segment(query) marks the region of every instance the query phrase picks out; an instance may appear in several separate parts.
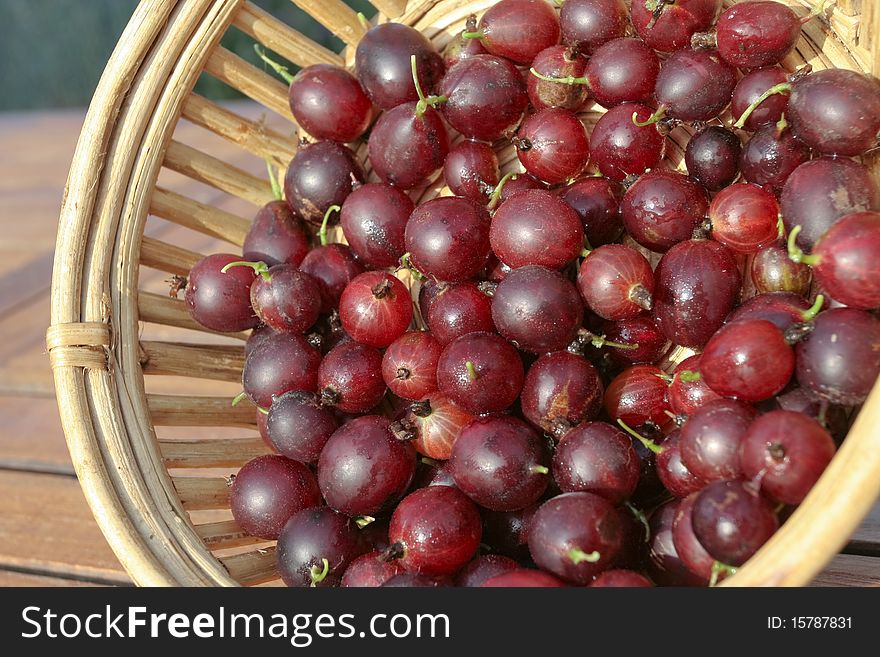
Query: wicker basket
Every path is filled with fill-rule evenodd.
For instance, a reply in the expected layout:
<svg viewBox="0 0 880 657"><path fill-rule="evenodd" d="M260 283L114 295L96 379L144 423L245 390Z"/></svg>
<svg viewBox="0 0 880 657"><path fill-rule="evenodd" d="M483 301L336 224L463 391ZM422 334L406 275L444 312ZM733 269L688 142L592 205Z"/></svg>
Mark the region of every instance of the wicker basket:
<svg viewBox="0 0 880 657"><path fill-rule="evenodd" d="M340 0L292 0L348 44L341 56L327 50L245 0L144 0L135 12L109 62L92 101L74 157L61 214L52 287L52 323L47 336L62 421L76 470L93 512L113 550L136 583L143 585L251 585L277 580L273 547L245 536L228 514L228 488L223 476L266 449L256 436L254 407L230 407L229 398L196 396L200 385L190 377L239 382L245 334L221 341L190 319L181 301L138 289L142 266L184 276L200 254L144 235L146 220L170 222L240 247L255 208L273 197L268 181L174 139L181 117L210 131L253 156L254 172L266 156L286 165L296 150L292 124L281 134L191 93L196 81L203 72L235 88L292 123L285 84L218 45L223 34L233 26L298 65L352 63L354 46L365 30L354 12ZM808 583L843 545L880 493L880 387L876 385L841 450L805 502L762 550L725 585L802 585ZM872 0L838 0L833 12L806 25L796 51L783 62L789 70L808 62L816 70L832 66L880 72L880 4ZM381 20L392 19L420 28L440 48L464 26L467 15L485 10L494 0L372 0ZM156 183L170 169L246 202L237 215L166 190ZM667 157L679 166L689 133L682 127L672 133ZM183 440L165 427L212 427L210 438ZM150 375L162 375L176 395L148 393ZM515 168L516 156L510 148L499 154L504 169ZM594 107L583 115L588 125L595 122L602 108ZM433 196L440 192L435 186L415 192L417 196ZM158 326L160 339L146 340L141 336ZM786 0L804 14L808 1ZM245 427L230 436L225 427Z"/></svg>

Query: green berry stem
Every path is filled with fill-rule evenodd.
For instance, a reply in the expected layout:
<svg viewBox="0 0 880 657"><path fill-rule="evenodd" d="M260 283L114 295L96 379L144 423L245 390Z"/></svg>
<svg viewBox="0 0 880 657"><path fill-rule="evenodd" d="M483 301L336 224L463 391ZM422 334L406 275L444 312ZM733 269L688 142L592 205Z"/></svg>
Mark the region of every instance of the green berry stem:
<svg viewBox="0 0 880 657"><path fill-rule="evenodd" d="M487 207L488 210L493 210L499 202L502 191L505 184L508 180L516 180L518 175L516 172L507 172L501 179L494 189L490 197Z"/></svg>
<svg viewBox="0 0 880 657"><path fill-rule="evenodd" d="M371 26L368 19L366 17L363 12L358 12L357 15L358 20L364 29L369 30Z"/></svg>
<svg viewBox="0 0 880 657"><path fill-rule="evenodd" d="M485 38L485 34L481 31L465 31L461 33L461 38L466 39L481 39Z"/></svg>
<svg viewBox="0 0 880 657"><path fill-rule="evenodd" d="M274 165L271 159L267 157L266 162L269 180L273 194L276 200L280 201L283 200L283 190L278 180Z"/></svg>
<svg viewBox="0 0 880 657"><path fill-rule="evenodd" d="M645 541L646 543L650 542L650 526L645 512L634 506L631 502L627 501L624 505L642 525L645 530Z"/></svg>
<svg viewBox="0 0 880 657"><path fill-rule="evenodd" d="M802 317L804 322L811 322L822 309L824 305L825 299L824 295L818 294L816 297L814 302L810 308L802 312Z"/></svg>
<svg viewBox="0 0 880 657"><path fill-rule="evenodd" d="M576 565L577 565L583 562L595 563L599 561L601 557L600 553L598 551L594 551L587 553L579 548L570 548L567 554L570 560Z"/></svg>
<svg viewBox="0 0 880 657"><path fill-rule="evenodd" d="M530 73L539 79L544 81L570 85L585 85L589 86L589 80L585 77L576 77L572 76L560 77L553 77L542 74L533 67L530 69Z"/></svg>
<svg viewBox="0 0 880 657"><path fill-rule="evenodd" d="M686 382L692 382L700 380L702 378L700 372L688 370L684 370L678 374L681 381Z"/></svg>
<svg viewBox="0 0 880 657"><path fill-rule="evenodd" d="M315 587L326 578L330 571L328 559L322 558L322 563L323 567L320 569L315 565L311 566L309 573L311 581L310 587Z"/></svg>
<svg viewBox="0 0 880 657"><path fill-rule="evenodd" d="M758 106L771 96L786 93L790 93L792 88L792 83L788 82L784 82L776 85L768 89L762 94L746 109L738 120L734 123L734 127L740 129L744 127L745 123Z"/></svg>
<svg viewBox="0 0 880 657"><path fill-rule="evenodd" d="M709 583L709 587L715 587L718 583L719 577L721 574L732 575L737 572L737 568L718 561L714 561L711 570L711 575Z"/></svg>
<svg viewBox="0 0 880 657"><path fill-rule="evenodd" d="M637 343L633 344L621 343L608 340L602 335L591 334L590 343L597 348L608 347L626 350L635 350L639 348L639 344Z"/></svg>
<svg viewBox="0 0 880 657"><path fill-rule="evenodd" d="M620 427L629 434L641 442L649 450L657 454L661 453L662 447L653 441L647 439L626 424L622 419L618 418L617 422Z"/></svg>
<svg viewBox="0 0 880 657"><path fill-rule="evenodd" d="M541 465L534 465L529 468L529 471L532 473L545 475L549 473L549 469L545 466Z"/></svg>
<svg viewBox="0 0 880 657"><path fill-rule="evenodd" d="M467 371L469 380L471 381L475 381L479 378L474 363L470 361L465 362L465 367Z"/></svg>
<svg viewBox="0 0 880 657"><path fill-rule="evenodd" d="M787 246L790 259L796 263L802 263L812 266L818 264L821 260L821 256L815 254L809 255L805 254L801 248L796 244L796 240L802 229L802 225L796 225L789 234Z"/></svg>
<svg viewBox="0 0 880 657"><path fill-rule="evenodd" d="M784 240L786 238L785 229L783 218L781 212L778 216L777 221L778 239Z"/></svg>
<svg viewBox="0 0 880 657"><path fill-rule="evenodd" d="M232 399L231 404L233 407L236 406L247 397L247 393L243 391L242 391Z"/></svg>
<svg viewBox="0 0 880 657"><path fill-rule="evenodd" d="M415 113L417 117L421 117L430 105L432 107L438 104L444 103L448 100L446 96L425 96L420 84L418 76L416 54L411 55L411 66L412 76L419 100L417 104Z"/></svg>
<svg viewBox="0 0 880 657"><path fill-rule="evenodd" d="M324 216L318 234L321 246L326 246L328 243L328 226L330 214L335 211L340 211L341 207L336 205L329 207Z"/></svg>
<svg viewBox="0 0 880 657"><path fill-rule="evenodd" d="M360 516L356 518L355 522L359 529L363 529L376 520L373 516L363 515L365 516Z"/></svg>
<svg viewBox="0 0 880 657"><path fill-rule="evenodd" d="M238 266L244 266L251 267L257 275L260 275L266 281L271 281L271 276L269 273L269 267L264 261L235 261L227 264L221 269L221 273L227 273L230 268Z"/></svg>
<svg viewBox="0 0 880 657"><path fill-rule="evenodd" d="M271 68L289 85L291 84L295 76L290 73L289 69L269 57L263 47L259 44L255 44L254 49L259 58Z"/></svg>
<svg viewBox="0 0 880 657"><path fill-rule="evenodd" d="M657 109L647 120L643 122L638 119L638 112L633 112L632 121L637 127L645 127L657 123L666 116L667 108L661 104Z"/></svg>

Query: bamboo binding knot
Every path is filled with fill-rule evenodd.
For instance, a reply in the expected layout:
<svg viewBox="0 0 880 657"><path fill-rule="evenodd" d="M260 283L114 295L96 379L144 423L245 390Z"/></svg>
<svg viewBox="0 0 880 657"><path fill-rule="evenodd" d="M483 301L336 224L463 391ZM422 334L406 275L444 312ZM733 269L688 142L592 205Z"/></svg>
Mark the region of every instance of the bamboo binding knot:
<svg viewBox="0 0 880 657"><path fill-rule="evenodd" d="M98 322L72 322L53 325L47 329L46 342L52 368L65 367L79 367L96 370L108 370L108 357L107 353L111 344L111 334L109 324Z"/></svg>

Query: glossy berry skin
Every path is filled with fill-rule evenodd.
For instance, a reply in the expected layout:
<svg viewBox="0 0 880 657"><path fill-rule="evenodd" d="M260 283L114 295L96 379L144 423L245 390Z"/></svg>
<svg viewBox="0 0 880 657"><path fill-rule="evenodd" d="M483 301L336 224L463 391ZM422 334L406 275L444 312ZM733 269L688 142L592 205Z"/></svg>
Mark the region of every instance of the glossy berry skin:
<svg viewBox="0 0 880 657"><path fill-rule="evenodd" d="M814 275L821 287L836 300L852 308L869 310L880 306L880 263L876 257L880 246L880 212L861 212L842 217L818 240L812 253L820 260L813 266Z"/></svg>
<svg viewBox="0 0 880 657"><path fill-rule="evenodd" d="M628 22L628 12L623 0L573 0L565 2L560 11L560 21L563 39L566 44L578 47L579 51L588 54L592 54L605 43L616 38L623 37L626 33Z"/></svg>
<svg viewBox="0 0 880 657"><path fill-rule="evenodd" d="M669 493L678 498L684 498L697 491L701 490L706 483L690 471L681 459L681 430L674 430L663 440L661 452L657 454L655 463L656 473L663 486Z"/></svg>
<svg viewBox="0 0 880 657"><path fill-rule="evenodd" d="M442 281L457 282L471 279L484 267L490 250L489 239L490 221L488 213L484 207L466 199L455 197L440 197L421 204L415 209L406 227L405 236L406 249L411 255L411 262L422 273Z"/></svg>
<svg viewBox="0 0 880 657"><path fill-rule="evenodd" d="M649 46L661 52L673 52L690 46L692 35L707 29L714 23L721 7L721 0L679 0L672 4L664 7L658 19L652 24L653 12L648 3L637 1L633 2L631 19L637 33Z"/></svg>
<svg viewBox="0 0 880 657"><path fill-rule="evenodd" d="M712 576L712 570L715 560L705 549L696 537L693 530L692 519L693 506L698 496L698 492L693 492L683 499L675 513L672 526L672 538L675 549L684 564L690 571L704 580L704 584L708 584Z"/></svg>
<svg viewBox="0 0 880 657"><path fill-rule="evenodd" d="M324 447L317 465L317 475L321 493L329 507L351 516L367 515L372 516L387 510L405 493L414 475L416 466L415 450L408 443L397 440L390 430L388 419L377 415L369 415L356 418L345 424L332 435Z"/></svg>
<svg viewBox="0 0 880 657"><path fill-rule="evenodd" d="M689 239L694 229L705 218L709 205L706 192L699 184L679 173L667 171L655 170L641 176L638 180L625 194L621 206L623 223L632 238L642 246L656 252L665 252L674 245Z"/></svg>
<svg viewBox="0 0 880 657"><path fill-rule="evenodd" d="M406 571L431 576L449 575L456 572L471 560L479 545L482 532L480 516L476 506L467 496L456 488L445 486L433 486L413 491L399 503L392 516L389 531L389 539L393 547L398 544L403 554L399 562Z"/></svg>
<svg viewBox="0 0 880 657"><path fill-rule="evenodd" d="M617 241L623 230L620 208L622 191L618 183L607 178L590 176L583 178L561 189L560 194L561 198L578 213L584 230L584 237L593 248Z"/></svg>
<svg viewBox="0 0 880 657"><path fill-rule="evenodd" d="M350 563L369 549L354 521L350 518L327 507L314 507L298 512L288 521L278 539L277 554L279 573L287 586L308 587L313 585L320 587L337 586ZM321 573L323 569L323 559L327 560L328 574L318 582L312 573Z"/></svg>
<svg viewBox="0 0 880 657"><path fill-rule="evenodd" d="M313 393L301 391L290 391L274 399L268 413L266 429L271 446L279 453L289 458L309 464L315 464L324 446L339 424L331 409L321 406L318 397Z"/></svg>
<svg viewBox="0 0 880 657"><path fill-rule="evenodd" d="M288 519L296 513L307 508L317 506L322 502L315 477L307 467L299 462L275 455L264 455L251 460L240 470L234 479L230 494L230 507L234 518L244 531L253 536L272 540L277 539Z"/></svg>
<svg viewBox="0 0 880 657"><path fill-rule="evenodd" d="M735 181L739 174L739 163L742 147L738 136L730 130L717 126L710 126L692 137L688 142L685 152L685 161L689 175L710 191L720 191Z"/></svg>
<svg viewBox="0 0 880 657"><path fill-rule="evenodd" d="M809 293L812 279L812 273L810 267L802 263L796 263L790 259L786 248L780 244L773 244L764 248L754 255L750 267L751 280L757 292L761 294L779 292L787 292L804 296Z"/></svg>
<svg viewBox="0 0 880 657"><path fill-rule="evenodd" d="M723 61L715 50L677 50L664 63L658 76L655 88L655 96L658 103L665 107L667 116L684 121L707 121L715 117L728 106L737 80L736 69Z"/></svg>
<svg viewBox="0 0 880 657"><path fill-rule="evenodd" d="M612 421L621 420L631 427L636 428L648 422L660 425L664 424L668 419L665 412L668 408L667 385L663 379L663 372L654 365L636 365L626 369L613 379L608 386L605 397L605 407Z"/></svg>
<svg viewBox="0 0 880 657"><path fill-rule="evenodd" d="M340 586L349 588L354 587L379 587L396 575L402 573L402 568L394 561L384 561L380 559L381 551L375 550L358 557L352 561L341 578Z"/></svg>
<svg viewBox="0 0 880 657"><path fill-rule="evenodd" d="M530 367L525 380L521 396L522 414L535 426L558 439L565 435L571 428L597 416L602 407L604 387L596 368L583 357L564 351L558 351L540 356Z"/></svg>
<svg viewBox="0 0 880 657"><path fill-rule="evenodd" d="M778 225L779 207L774 195L760 187L746 183L741 183L727 187L719 192L713 199L709 209L709 217L712 224L712 238L722 243L736 253L745 254L754 253L776 241L778 237Z"/></svg>
<svg viewBox="0 0 880 657"><path fill-rule="evenodd" d="M369 267L378 269L396 266L404 252L404 233L407 222L415 206L407 194L396 187L383 183L368 183L357 188L347 197L341 208L340 215L340 224L349 246L360 262Z"/></svg>
<svg viewBox="0 0 880 657"><path fill-rule="evenodd" d="M194 265L189 274L184 297L184 302L191 317L201 325L214 331L229 332L241 331L256 327L261 322L250 304L250 288L255 277L254 270L248 267L232 267L225 273L221 272L222 268L241 258L232 254L216 254L207 256Z"/></svg>
<svg viewBox="0 0 880 657"><path fill-rule="evenodd" d="M794 227L800 225L802 229L796 240L799 247L809 252L821 236L840 218L850 213L880 210L880 189L865 166L859 163L845 158L822 157L802 164L791 174L785 184L780 197L780 202L786 234L790 234Z"/></svg>
<svg viewBox="0 0 880 657"><path fill-rule="evenodd" d="M682 378L681 373L686 372L700 373L701 357L698 353L686 359L677 365L673 373L673 381L669 384L668 395L671 411L676 414L689 415L704 405L721 397L706 385L705 381L701 376L695 380Z"/></svg>
<svg viewBox="0 0 880 657"><path fill-rule="evenodd" d="M568 431L559 442L554 453L552 465L553 478L563 492L590 492L605 498L615 504L620 504L629 499L638 484L640 469L640 463L629 436L616 427L603 422L585 422Z"/></svg>
<svg viewBox="0 0 880 657"><path fill-rule="evenodd" d="M862 404L880 374L880 320L864 311L846 308L834 308L819 314L814 321L814 330L796 346L797 366L796 375L799 383L821 398L835 404L850 406Z"/></svg>
<svg viewBox="0 0 880 657"><path fill-rule="evenodd" d="M800 35L802 25L800 19L788 6L770 0L756 0L731 7L721 14L716 25L716 37L719 54L733 66L744 69L751 69L769 66L779 63L794 47Z"/></svg>
<svg viewBox="0 0 880 657"><path fill-rule="evenodd" d="M418 404L413 404L403 420L395 427L397 431L404 431L398 437L413 438L412 444L418 452L430 458L444 461L449 459L454 445L463 427L474 419L473 415L454 403L449 396L439 392L434 392L420 399Z"/></svg>
<svg viewBox="0 0 880 657"><path fill-rule="evenodd" d="M694 348L702 347L721 325L739 297L741 277L733 255L727 247L710 240L688 240L672 247L661 259L655 271L654 314L665 334L673 343Z"/></svg>
<svg viewBox="0 0 880 657"><path fill-rule="evenodd" d="M299 219L293 214L288 204L284 201L271 201L262 207L255 215L242 246L244 260L254 262L261 261L270 266L284 263L298 267L309 251L309 236Z"/></svg>
<svg viewBox="0 0 880 657"><path fill-rule="evenodd" d="M411 323L413 311L409 290L398 278L384 271L370 271L357 276L346 287L340 299L339 314L343 329L356 341L372 347L383 348L388 346L405 332Z"/></svg>
<svg viewBox="0 0 880 657"><path fill-rule="evenodd" d="M694 502L692 513L692 523L695 536L713 558L725 564L739 566L746 562L775 532L779 524L771 504L747 483L735 481L719 481L711 484L700 492Z"/></svg>
<svg viewBox="0 0 880 657"><path fill-rule="evenodd" d="M345 146L333 141L320 141L300 147L287 169L284 180L284 196L294 213L303 218L306 222L315 226L320 226L327 211L332 205L341 205L357 184L364 182L365 178L363 170L354 153Z"/></svg>
<svg viewBox="0 0 880 657"><path fill-rule="evenodd" d="M801 296L788 292L760 294L747 300L734 310L727 319L727 323L731 323L744 320L764 319L776 325L780 330L784 331L796 323L803 322L806 318L804 314L809 308L810 304Z"/></svg>
<svg viewBox="0 0 880 657"><path fill-rule="evenodd" d="M660 69L660 62L655 52L641 40L633 38L618 38L606 43L596 50L590 59L586 69L586 76L591 94L600 105L607 109L623 103L651 103L654 95L654 88Z"/></svg>
<svg viewBox="0 0 880 657"><path fill-rule="evenodd" d="M484 418L476 418L463 428L453 446L449 462L450 471L457 487L481 507L496 511L512 511L525 508L538 500L547 488L549 478L542 449L541 436L525 422L510 416L491 416Z"/></svg>
<svg viewBox="0 0 880 657"><path fill-rule="evenodd" d="M822 153L844 156L860 155L875 145L877 134L880 130L880 84L874 78L849 70L832 68L812 73L794 84L787 108L786 115L791 124L794 134L808 145Z"/></svg>
<svg viewBox="0 0 880 657"><path fill-rule="evenodd" d="M419 100L411 69L411 55L416 55L418 79L425 93L431 93L443 75L443 60L427 38L419 31L402 23L388 22L376 25L369 29L358 43L355 55L355 66L358 79L369 98L381 109L389 110L403 103Z"/></svg>
<svg viewBox="0 0 880 657"><path fill-rule="evenodd" d="M580 255L583 248L584 235L580 219L575 211L555 194L545 190L525 190L513 196L499 206L492 219L489 235L491 249L501 261L513 269L530 265L535 265L552 269L561 269Z"/></svg>
<svg viewBox="0 0 880 657"><path fill-rule="evenodd" d="M300 270L315 278L321 284L322 298L322 313L329 313L338 307L341 296L347 285L358 275L364 272L364 266L356 258L352 250L346 245L333 243L310 250L300 265Z"/></svg>
<svg viewBox="0 0 880 657"><path fill-rule="evenodd" d="M510 61L490 55L478 55L460 61L447 71L441 82L440 93L449 99L442 105L442 111L448 123L466 137L490 142L513 133L520 122L529 102L525 81L516 67Z"/></svg>
<svg viewBox="0 0 880 657"><path fill-rule="evenodd" d="M604 319L609 320L631 319L651 308L654 283L654 274L650 264L642 254L626 246L617 244L610 244L595 249L583 260L578 275L578 288L588 308Z"/></svg>
<svg viewBox="0 0 880 657"><path fill-rule="evenodd" d="M781 410L766 413L753 422L743 440L740 449L741 460L745 477L760 482L761 491L774 501L785 504L800 504L817 481L834 456L835 446L830 434L815 420L797 412Z"/></svg>
<svg viewBox="0 0 880 657"><path fill-rule="evenodd" d="M505 588L518 588L533 587L537 588L556 587L562 587L567 586L561 580L549 574L539 570L529 569L518 569L512 571L497 575L484 581L480 586L488 588L498 587Z"/></svg>
<svg viewBox="0 0 880 657"><path fill-rule="evenodd" d="M428 307L421 306L422 314L425 321L434 337L440 345L444 346L453 340L468 333L480 331L494 332L495 328L491 313L491 297L484 293L476 283L469 282L450 284L441 284L441 288Z"/></svg>
<svg viewBox="0 0 880 657"><path fill-rule="evenodd" d="M539 52L558 43L560 38L560 30L559 19L553 7L543 0L500 0L484 13L478 25L478 30L483 35L481 39L484 48L493 55L505 58L519 64L529 64Z"/></svg>
<svg viewBox="0 0 880 657"><path fill-rule="evenodd" d="M757 415L757 411L750 405L740 401L724 399L708 402L690 415L681 430L679 447L683 465L696 477L706 482L740 478L742 474L739 451L742 440L750 425Z"/></svg>
<svg viewBox="0 0 880 657"><path fill-rule="evenodd" d="M654 586L652 582L645 576L634 571L619 569L612 569L604 572L598 575L587 587L596 588L649 588Z"/></svg>
<svg viewBox="0 0 880 657"><path fill-rule="evenodd" d="M629 175L642 173L648 169L654 168L662 159L665 147L665 139L653 125L639 126L632 121L634 113L641 122L647 120L654 111L644 105L626 103L612 108L600 117L593 129L590 142L592 162L596 165L604 176L616 181L621 181Z"/></svg>
<svg viewBox="0 0 880 657"><path fill-rule="evenodd" d="M740 159L740 169L745 180L763 187L778 196L781 192L790 175L802 164L810 159L811 151L807 145L795 137L791 130L780 131L775 123L768 123L759 127L744 147Z"/></svg>
<svg viewBox="0 0 880 657"><path fill-rule="evenodd" d="M404 334L395 340L383 354L382 365L383 380L394 394L405 399L417 400L436 390L436 371L442 347L431 333L423 331L412 331Z"/></svg>
<svg viewBox="0 0 880 657"><path fill-rule="evenodd" d="M346 342L338 345L325 355L318 370L317 381L323 403L332 406L345 413L363 413L375 407L383 398L386 388L382 375L382 355L377 349L354 342Z"/></svg>
<svg viewBox="0 0 880 657"><path fill-rule="evenodd" d="M538 111L552 107L558 107L574 112L581 110L589 99L590 89L584 84L567 84L544 80L530 73L526 79L529 98L533 108ZM537 54L530 66L543 76L554 78L584 78L588 60L575 49L562 45L556 45L548 48Z"/></svg>
<svg viewBox="0 0 880 657"><path fill-rule="evenodd" d="M474 559L459 573L456 579L456 585L460 587L481 587L485 581L499 575L520 569L519 563L511 558L494 554L485 554Z"/></svg>
<svg viewBox="0 0 880 657"><path fill-rule="evenodd" d="M586 128L577 116L568 110L556 107L541 110L527 117L521 125L516 135L517 156L527 172L548 184L558 184L578 176L588 163L590 142Z"/></svg>
<svg viewBox="0 0 880 657"><path fill-rule="evenodd" d="M622 547L624 533L621 518L613 504L604 498L589 492L575 492L557 496L542 504L535 513L529 533L529 548L532 558L538 566L569 582L576 584L587 584L598 574L612 565ZM593 558L588 560L581 557L588 555Z"/></svg>
<svg viewBox="0 0 880 657"><path fill-rule="evenodd" d="M383 113L372 128L368 144L369 158L375 172L383 181L402 189L411 189L428 181L440 170L449 151L449 137L440 113L430 106L420 115L417 111L417 102L410 102L393 108Z"/></svg>
<svg viewBox="0 0 880 657"><path fill-rule="evenodd" d="M289 92L289 102L294 119L309 135L318 140L331 140L339 142L352 142L359 138L368 128L373 115L372 104L355 77L343 68L328 64L315 64L300 70L291 82ZM334 111L326 111L331 106Z"/></svg>
<svg viewBox="0 0 880 657"><path fill-rule="evenodd" d="M648 559L648 572L653 581L662 586L704 586L706 581L692 572L685 564L675 548L672 531L675 518L681 503L678 499L666 503L656 509L650 516L650 539Z"/></svg>
<svg viewBox="0 0 880 657"><path fill-rule="evenodd" d="M536 266L526 266L512 271L499 283L492 300L492 316L499 333L525 351L540 353L563 350L574 340L583 318L583 304L575 286L556 271Z"/></svg>
<svg viewBox="0 0 880 657"><path fill-rule="evenodd" d="M610 357L614 363L624 366L641 363L654 363L658 361L666 350L668 343L667 339L649 313L643 313L633 318L609 322L605 322L602 326L602 334L608 341L637 347L624 349L605 344L602 348Z"/></svg>
<svg viewBox="0 0 880 657"><path fill-rule="evenodd" d="M267 278L261 275L256 277L251 286L251 305L264 324L279 332L305 333L319 318L322 301L320 284L311 276L287 264L279 264L269 268L266 274Z"/></svg>
<svg viewBox="0 0 880 657"><path fill-rule="evenodd" d="M289 333L275 333L262 340L246 357L242 374L242 384L244 390L255 405L268 409L273 402L273 397L295 390L313 392L317 389L318 370L321 359L320 353L301 335Z"/></svg>
<svg viewBox="0 0 880 657"><path fill-rule="evenodd" d="M758 100L760 96L770 88L788 81L788 73L779 66L770 66L750 71L740 79L734 90L731 102L731 112L734 117L739 118L751 104ZM775 94L762 101L754 110L744 123L745 130L754 131L768 123L775 123L779 121L788 104L788 94Z"/></svg>
<svg viewBox="0 0 880 657"><path fill-rule="evenodd" d="M454 194L484 205L488 203L491 194L500 179L499 166L497 156L489 144L470 140L465 140L451 148L443 163L443 176L446 183Z"/></svg>
<svg viewBox="0 0 880 657"><path fill-rule="evenodd" d="M457 404L471 413L478 414L503 410L512 404L519 395L523 385L524 373L521 358L513 346L497 334L479 332L468 334L454 340L446 346L440 357L437 373L438 389L449 396Z"/></svg>

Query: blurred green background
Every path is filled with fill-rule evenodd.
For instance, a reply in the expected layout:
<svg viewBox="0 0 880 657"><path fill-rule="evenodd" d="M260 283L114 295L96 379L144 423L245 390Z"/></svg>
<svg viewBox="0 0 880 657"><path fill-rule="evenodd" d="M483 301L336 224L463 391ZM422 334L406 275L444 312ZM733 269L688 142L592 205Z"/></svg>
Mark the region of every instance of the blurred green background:
<svg viewBox="0 0 880 657"><path fill-rule="evenodd" d="M138 0L0 0L0 111L87 106L107 61ZM318 42L336 51L342 50L343 43L287 0L251 0L256 4ZM223 38L223 45L251 62L258 63L250 38L231 28ZM233 90L204 75L197 86L199 93L214 99L225 99L238 97ZM375 10L365 0L346 0L347 4L371 18Z"/></svg>

